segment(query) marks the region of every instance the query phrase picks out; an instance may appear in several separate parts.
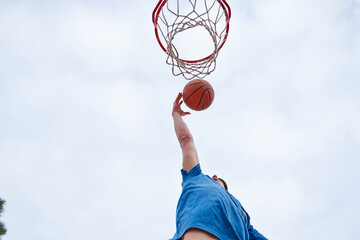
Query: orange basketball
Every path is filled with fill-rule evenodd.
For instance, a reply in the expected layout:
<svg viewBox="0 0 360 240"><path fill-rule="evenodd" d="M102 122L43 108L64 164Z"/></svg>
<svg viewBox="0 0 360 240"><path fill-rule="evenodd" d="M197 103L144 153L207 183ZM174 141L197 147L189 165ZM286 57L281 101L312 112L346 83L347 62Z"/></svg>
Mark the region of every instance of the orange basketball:
<svg viewBox="0 0 360 240"><path fill-rule="evenodd" d="M186 84L183 90L183 99L185 103L190 109L198 111L204 110L208 108L212 103L214 99L214 92L213 88L210 84L210 83L204 80L200 79L195 79L197 80L193 80Z"/></svg>

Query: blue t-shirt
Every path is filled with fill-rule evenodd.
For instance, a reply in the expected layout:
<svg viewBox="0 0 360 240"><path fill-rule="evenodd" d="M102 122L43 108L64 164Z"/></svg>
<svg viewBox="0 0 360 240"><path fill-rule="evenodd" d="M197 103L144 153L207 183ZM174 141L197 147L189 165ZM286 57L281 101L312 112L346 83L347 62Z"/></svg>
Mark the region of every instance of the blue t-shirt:
<svg viewBox="0 0 360 240"><path fill-rule="evenodd" d="M250 223L250 217L237 199L226 190L218 183L207 175L203 174L199 164L189 171L181 170L183 180L182 185L183 189L177 206L176 217L176 232L174 236L171 240L179 240L189 228L195 228L201 229L215 236L221 240L265 240L266 238L256 230L253 227Z"/></svg>

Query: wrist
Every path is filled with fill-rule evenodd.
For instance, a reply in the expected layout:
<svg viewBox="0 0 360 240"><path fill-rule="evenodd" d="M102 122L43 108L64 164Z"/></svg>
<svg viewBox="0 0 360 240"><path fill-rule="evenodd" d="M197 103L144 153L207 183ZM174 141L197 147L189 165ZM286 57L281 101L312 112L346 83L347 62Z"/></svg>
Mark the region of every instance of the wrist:
<svg viewBox="0 0 360 240"><path fill-rule="evenodd" d="M172 114L173 118L174 117L178 116L176 115L181 116L179 112L175 111L173 111Z"/></svg>

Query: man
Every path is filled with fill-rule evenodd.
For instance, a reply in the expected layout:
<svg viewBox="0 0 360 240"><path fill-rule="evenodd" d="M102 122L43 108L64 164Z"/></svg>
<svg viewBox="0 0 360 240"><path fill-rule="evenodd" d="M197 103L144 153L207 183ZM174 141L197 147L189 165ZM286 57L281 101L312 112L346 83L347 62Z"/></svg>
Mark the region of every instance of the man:
<svg viewBox="0 0 360 240"><path fill-rule="evenodd" d="M192 136L187 126L182 117L191 113L185 112L180 108L183 101L179 102L182 97L182 93L179 93L173 105L172 113L175 131L182 150L183 162L183 168L181 171L183 179L182 185L183 189L178 203L176 215L176 232L172 240L267 240L264 236L254 229L250 222L250 217L237 199L228 192L226 182L214 175L212 179L209 176L202 174L197 153Z"/></svg>

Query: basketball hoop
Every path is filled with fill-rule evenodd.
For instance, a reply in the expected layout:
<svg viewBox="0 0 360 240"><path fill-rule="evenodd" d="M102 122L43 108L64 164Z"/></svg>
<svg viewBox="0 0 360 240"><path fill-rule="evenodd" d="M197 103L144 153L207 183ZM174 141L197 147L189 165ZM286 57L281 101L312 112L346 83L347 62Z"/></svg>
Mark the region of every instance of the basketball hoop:
<svg viewBox="0 0 360 240"><path fill-rule="evenodd" d="M172 66L172 72L174 76L182 75L188 80L196 78L203 78L215 70L217 56L220 50L226 41L229 30L229 23L231 15L231 11L230 7L225 0L175 0L160 0L153 11L152 18L155 28L155 34L160 46L168 55L166 63ZM205 57L195 60L182 59L175 45L174 39L177 34L196 27L202 27L209 33L214 45L214 49L212 53Z"/></svg>

